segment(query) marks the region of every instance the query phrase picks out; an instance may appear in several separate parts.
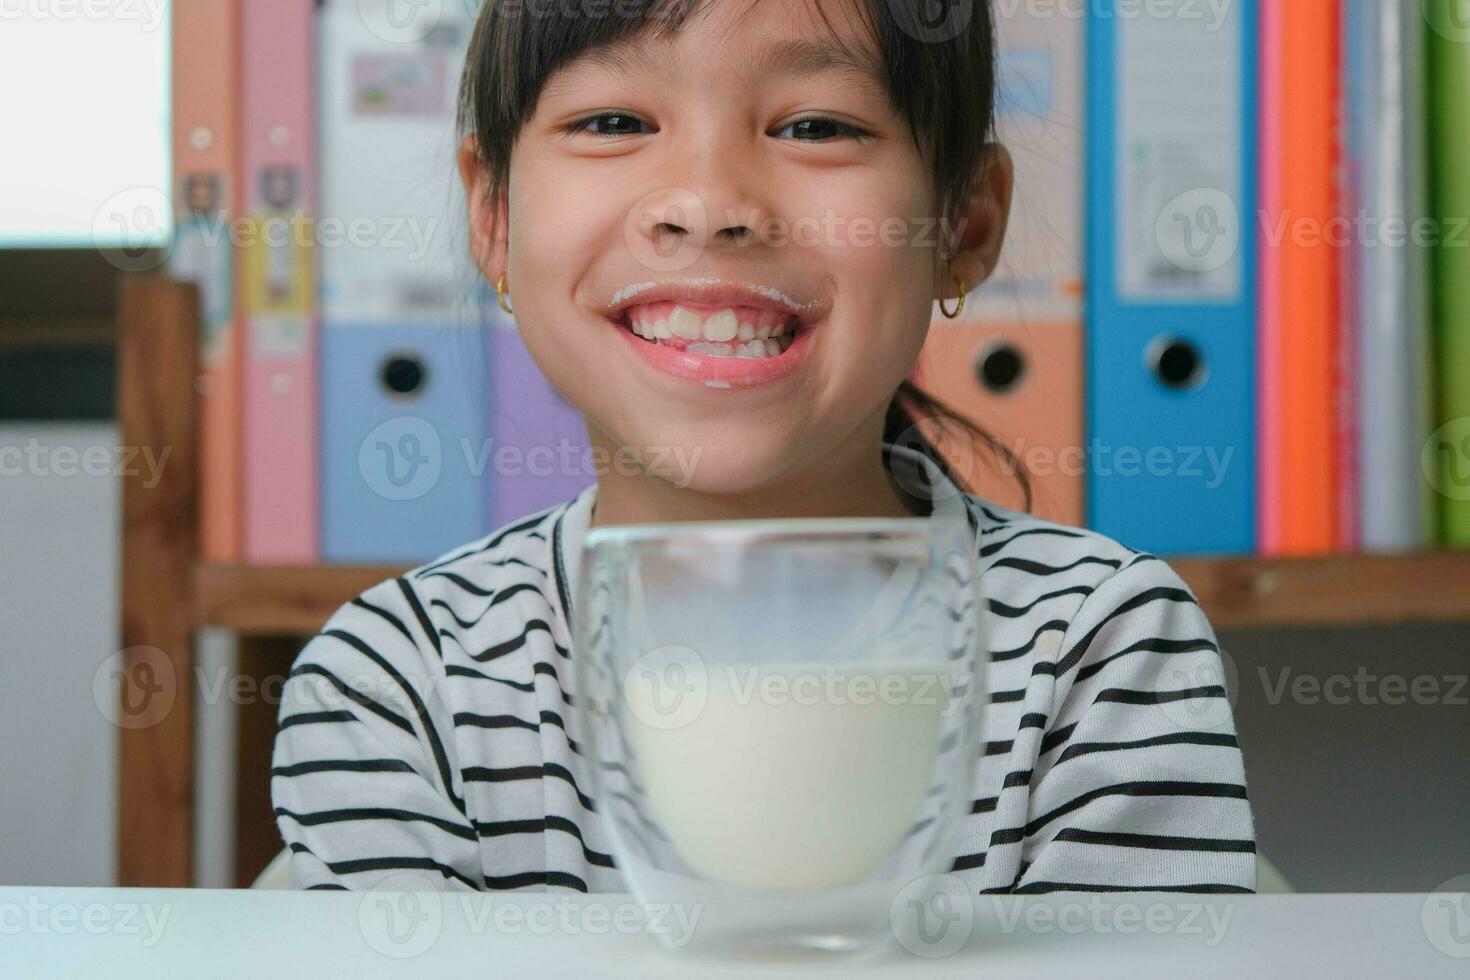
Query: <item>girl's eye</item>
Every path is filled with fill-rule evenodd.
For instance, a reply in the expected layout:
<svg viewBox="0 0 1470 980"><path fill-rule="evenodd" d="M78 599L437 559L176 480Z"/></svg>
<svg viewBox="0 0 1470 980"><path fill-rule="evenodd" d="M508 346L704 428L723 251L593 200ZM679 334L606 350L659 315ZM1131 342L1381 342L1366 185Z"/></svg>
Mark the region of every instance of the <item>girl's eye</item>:
<svg viewBox="0 0 1470 980"><path fill-rule="evenodd" d="M642 121L628 113L607 112L590 116L571 124L565 131L570 135L586 131L599 136L608 137L634 134L626 127L642 125ZM610 121L611 132L598 130L595 124L605 120Z"/></svg>
<svg viewBox="0 0 1470 980"><path fill-rule="evenodd" d="M795 136L799 141L810 142L822 142L834 136L844 136L857 142L861 142L871 138L871 134L854 126L824 117L812 117L793 122L779 130L777 134L791 130L796 130Z"/></svg>
<svg viewBox="0 0 1470 980"><path fill-rule="evenodd" d="M798 141L815 143L824 142L835 137L844 137L860 142L870 139L871 135L860 128L825 117L814 117L795 121L777 131L777 136L790 130ZM606 112L587 117L571 124L565 129L568 135L587 132L604 137L613 137L638 134L638 128L644 125L643 121L631 114L618 112Z"/></svg>

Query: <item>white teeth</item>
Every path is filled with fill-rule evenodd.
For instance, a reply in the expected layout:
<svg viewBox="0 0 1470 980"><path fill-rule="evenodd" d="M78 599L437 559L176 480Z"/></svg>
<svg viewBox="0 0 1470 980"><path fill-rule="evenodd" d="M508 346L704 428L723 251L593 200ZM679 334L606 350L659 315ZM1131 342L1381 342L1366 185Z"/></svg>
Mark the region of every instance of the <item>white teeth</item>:
<svg viewBox="0 0 1470 980"><path fill-rule="evenodd" d="M739 328L738 319L732 310L726 309L718 312L708 318L703 325L703 335L705 339L721 343L730 341L736 338Z"/></svg>
<svg viewBox="0 0 1470 980"><path fill-rule="evenodd" d="M754 339L748 342L732 344L701 341L691 343L686 347L687 352L706 356L721 357L762 358L778 356L782 351L778 342L771 340L762 341Z"/></svg>
<svg viewBox="0 0 1470 980"><path fill-rule="evenodd" d="M727 343L718 343L696 342L688 345L687 352L718 357L733 357L736 353L734 347Z"/></svg>
<svg viewBox="0 0 1470 980"><path fill-rule="evenodd" d="M686 349L692 353L721 357L751 357L755 358L779 356L791 342L790 324L784 322L773 326L739 322L735 310L729 308L717 311L706 319L693 310L675 304L669 318L655 321L635 315L629 317L630 328L636 335L651 342L676 338L690 341Z"/></svg>
<svg viewBox="0 0 1470 980"><path fill-rule="evenodd" d="M702 336L702 319L695 313L681 306L676 306L669 319L669 328L673 336L691 340L699 340Z"/></svg>

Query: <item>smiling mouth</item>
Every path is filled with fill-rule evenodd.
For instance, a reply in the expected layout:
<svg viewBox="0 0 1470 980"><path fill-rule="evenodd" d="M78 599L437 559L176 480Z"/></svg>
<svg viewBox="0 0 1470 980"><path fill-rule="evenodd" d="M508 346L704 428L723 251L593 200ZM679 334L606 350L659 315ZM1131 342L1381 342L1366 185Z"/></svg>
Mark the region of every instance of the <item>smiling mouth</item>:
<svg viewBox="0 0 1470 980"><path fill-rule="evenodd" d="M629 306L615 321L646 343L682 352L713 357L759 359L777 359L790 348L799 329L797 315L777 310L743 306L704 307L666 301Z"/></svg>

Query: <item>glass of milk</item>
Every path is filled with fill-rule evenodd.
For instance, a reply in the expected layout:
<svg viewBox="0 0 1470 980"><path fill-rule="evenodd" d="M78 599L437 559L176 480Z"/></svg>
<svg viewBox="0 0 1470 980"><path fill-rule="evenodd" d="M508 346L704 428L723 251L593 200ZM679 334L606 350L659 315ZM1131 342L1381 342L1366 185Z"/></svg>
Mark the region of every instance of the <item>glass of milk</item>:
<svg viewBox="0 0 1470 980"><path fill-rule="evenodd" d="M586 534L575 601L575 719L593 796L617 866L641 903L678 909L695 927L682 944L715 951L876 949L891 938L895 902L914 879L950 870L960 821L970 807L980 742L988 637L971 536L965 523L922 518L690 523L593 528Z"/></svg>

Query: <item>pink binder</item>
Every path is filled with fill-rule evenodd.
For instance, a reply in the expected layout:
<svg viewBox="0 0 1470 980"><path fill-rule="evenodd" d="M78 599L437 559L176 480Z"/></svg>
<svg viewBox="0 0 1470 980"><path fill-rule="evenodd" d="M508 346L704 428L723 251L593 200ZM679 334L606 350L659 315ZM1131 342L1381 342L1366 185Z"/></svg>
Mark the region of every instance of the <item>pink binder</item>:
<svg viewBox="0 0 1470 980"><path fill-rule="evenodd" d="M251 0L242 4L243 154L247 221L243 224L241 293L245 308L244 427L244 555L252 563L312 562L318 557L318 495L316 367L317 327L313 218L316 211L313 54L314 0Z"/></svg>

